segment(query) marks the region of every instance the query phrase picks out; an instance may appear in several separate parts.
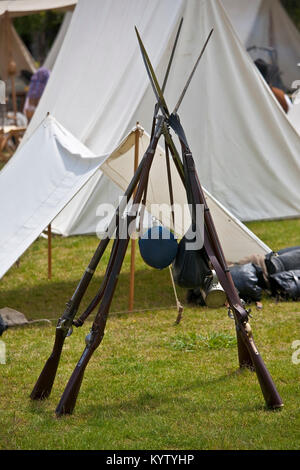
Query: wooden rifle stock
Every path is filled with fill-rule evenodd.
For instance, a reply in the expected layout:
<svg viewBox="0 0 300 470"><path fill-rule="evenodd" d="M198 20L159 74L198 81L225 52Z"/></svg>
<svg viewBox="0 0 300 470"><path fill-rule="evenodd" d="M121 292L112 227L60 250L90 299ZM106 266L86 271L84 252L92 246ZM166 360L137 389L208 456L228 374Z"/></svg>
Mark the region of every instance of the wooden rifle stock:
<svg viewBox="0 0 300 470"><path fill-rule="evenodd" d="M69 332L83 296L84 295L92 277L94 270L93 268L96 263L96 259L99 262L109 241L105 239L100 242L97 250L77 287L77 288L71 299L67 303L66 308L62 316L57 322L55 340L52 352L45 365L31 393L30 398L34 400L41 400L49 397L52 389L59 363L61 354L65 339Z"/></svg>
<svg viewBox="0 0 300 470"><path fill-rule="evenodd" d="M116 261L112 268L105 290L102 303L101 303L97 317L105 318L105 322L104 320L101 329L94 323L91 331L86 338L86 346L81 357L74 370L62 395L56 410L56 415L59 416L66 414L72 414L75 406L80 389L86 367L93 353L101 343L103 336L109 309L118 278L119 273L125 256L129 240L130 239L122 240L122 246L119 242Z"/></svg>
<svg viewBox="0 0 300 470"><path fill-rule="evenodd" d="M86 367L93 353L100 343L102 339L101 335L97 338L94 336L93 340L91 340L85 349L81 357L72 374L56 409L56 414L58 417L65 414L72 414L74 409L81 385ZM98 344L96 343L96 339L98 339Z"/></svg>
<svg viewBox="0 0 300 470"><path fill-rule="evenodd" d="M56 330L55 340L52 353L46 362L42 371L31 393L30 398L34 400L42 400L48 398L51 392L55 378L61 354L65 338L65 336L62 330Z"/></svg>

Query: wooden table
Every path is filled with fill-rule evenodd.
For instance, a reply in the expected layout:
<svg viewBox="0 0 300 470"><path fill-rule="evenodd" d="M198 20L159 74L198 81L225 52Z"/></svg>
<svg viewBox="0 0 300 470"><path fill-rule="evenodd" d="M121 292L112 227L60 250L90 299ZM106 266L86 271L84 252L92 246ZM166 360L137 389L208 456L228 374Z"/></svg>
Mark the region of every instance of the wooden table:
<svg viewBox="0 0 300 470"><path fill-rule="evenodd" d="M17 148L20 141L24 134L26 127L21 127L10 125L12 126L8 126L0 127L0 159L6 161L10 158ZM4 151L6 150L8 142L13 137L15 141L12 146L4 155Z"/></svg>

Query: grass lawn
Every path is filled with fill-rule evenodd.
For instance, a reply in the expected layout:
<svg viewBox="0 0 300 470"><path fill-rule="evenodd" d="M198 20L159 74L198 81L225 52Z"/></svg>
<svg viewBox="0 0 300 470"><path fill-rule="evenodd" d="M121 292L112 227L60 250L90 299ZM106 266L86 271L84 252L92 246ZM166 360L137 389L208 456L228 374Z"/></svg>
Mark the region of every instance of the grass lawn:
<svg viewBox="0 0 300 470"><path fill-rule="evenodd" d="M84 348L84 339L91 325L91 320L66 340L53 391L49 399L41 403L30 401L29 395L53 345L56 321L74 290L98 243L96 237L73 237L65 239L57 237L53 240L53 279L47 281L47 241L38 239L21 258L19 267L14 266L2 279L0 285L0 308L8 306L24 313L28 319L51 318L52 324L38 323L22 328L12 328L3 333L2 339L6 347L6 364L0 364L0 449L206 449L300 449L300 366L292 363L292 342L300 339L299 319L300 302L277 302L264 296L262 311L257 311L253 304L251 323L256 343L285 403L285 407L279 412L267 411L255 374L247 370L239 373L238 368L234 323L228 316L225 309L192 308L185 306L181 324L174 326L177 313L168 270L156 271L146 266L137 255L135 302L136 313L123 313L128 306L129 270L130 252L128 252L114 297L105 337L89 363L73 415L57 419L54 412L66 384ZM300 245L300 219L276 222L252 223L248 226L274 250L288 246ZM96 291L104 272L102 263L88 291L83 308ZM185 290L178 289L180 299L185 302Z"/></svg>

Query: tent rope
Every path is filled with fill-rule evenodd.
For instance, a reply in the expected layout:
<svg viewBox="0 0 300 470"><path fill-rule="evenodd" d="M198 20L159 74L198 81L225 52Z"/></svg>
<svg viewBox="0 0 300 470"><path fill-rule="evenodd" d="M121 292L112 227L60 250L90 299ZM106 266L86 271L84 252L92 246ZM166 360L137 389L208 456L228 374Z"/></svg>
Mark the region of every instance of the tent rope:
<svg viewBox="0 0 300 470"><path fill-rule="evenodd" d="M174 203L173 192L171 172L170 165L169 149L166 140L165 141L165 150L166 162L168 181L169 192L171 209L173 230L175 231L175 224ZM178 297L174 280L171 266L169 264L169 271L173 288L178 314L175 323L179 324L181 320L183 311L183 306L179 300Z"/></svg>

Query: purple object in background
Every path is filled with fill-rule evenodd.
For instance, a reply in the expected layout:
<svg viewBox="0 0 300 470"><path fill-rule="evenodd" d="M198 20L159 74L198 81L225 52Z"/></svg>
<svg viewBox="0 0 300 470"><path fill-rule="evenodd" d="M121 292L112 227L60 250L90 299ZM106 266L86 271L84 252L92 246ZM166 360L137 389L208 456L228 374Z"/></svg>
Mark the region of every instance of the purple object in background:
<svg viewBox="0 0 300 470"><path fill-rule="evenodd" d="M50 75L50 74L49 70L43 67L41 67L32 75L30 83L29 90L27 96L30 99L35 100L39 100L42 95Z"/></svg>

